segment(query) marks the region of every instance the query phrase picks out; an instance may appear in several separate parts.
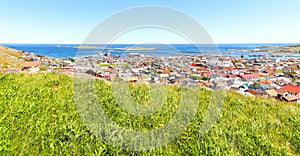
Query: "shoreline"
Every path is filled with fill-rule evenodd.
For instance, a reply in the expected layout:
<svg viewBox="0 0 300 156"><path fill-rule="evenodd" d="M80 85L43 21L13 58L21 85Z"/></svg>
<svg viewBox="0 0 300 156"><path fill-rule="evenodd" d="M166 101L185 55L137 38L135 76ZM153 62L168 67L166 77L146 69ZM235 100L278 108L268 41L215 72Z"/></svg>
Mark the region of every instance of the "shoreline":
<svg viewBox="0 0 300 156"><path fill-rule="evenodd" d="M15 57L26 63L21 67L17 67L13 65L7 65L0 72L26 72L30 73L49 72L63 73L72 76L83 78L99 78L109 82L118 81L123 81L132 83L159 84L164 84L190 87L197 86L215 89L233 90L255 96L269 96L287 100L293 102L300 102L300 58L289 58L282 60L274 58L263 57L244 58L242 54L242 57L226 56L200 55L183 55L158 57L137 53L131 53L124 57L110 56L110 53L99 53L92 55L77 57L59 59L38 55L23 51L17 51L8 47L7 56L10 59L9 52L13 51L20 55ZM299 87L299 95L295 92L291 92L287 89L288 97L282 95L280 89L285 87L283 86ZM279 93L274 97L273 92ZM2 68L4 64L0 62Z"/></svg>
<svg viewBox="0 0 300 156"><path fill-rule="evenodd" d="M80 49L72 48L81 45L71 44L13 44L1 44L5 46L23 51L27 51L35 53L36 55L40 55L57 58L63 58L76 57L79 49L84 53L90 54L94 54L101 51L102 52L110 51L114 55L123 55L127 53L134 52L148 53L150 55L154 56L167 55L176 54L176 51L172 51L172 49L164 50L157 47L148 47L149 45L146 46L144 50L143 48L138 49L134 49L135 45L131 44L126 45L122 44L113 44L104 50L99 49L95 48ZM215 44L220 51L211 53L218 54L222 54L222 55L231 53L233 55L236 53L254 53L258 52L271 53L278 53L282 52L283 54L288 53L292 53L292 54L300 52L299 51L292 51L268 50L257 48L262 46L273 47L289 47L298 44L281 44L279 45L275 43L268 44ZM205 47L203 47L203 50L199 51L195 49L186 50L185 47L194 47L190 44L173 44L177 49L178 51L190 54L210 53L210 51L205 51ZM132 47L132 50L128 49L128 48ZM155 50L150 48L156 48ZM155 44L159 46L159 44Z"/></svg>

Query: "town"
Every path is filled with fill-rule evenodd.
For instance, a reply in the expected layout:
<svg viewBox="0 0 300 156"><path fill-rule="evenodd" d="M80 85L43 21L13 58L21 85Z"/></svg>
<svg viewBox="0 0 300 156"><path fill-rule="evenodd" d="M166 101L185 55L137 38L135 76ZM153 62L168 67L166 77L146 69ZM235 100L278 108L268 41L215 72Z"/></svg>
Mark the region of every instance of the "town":
<svg viewBox="0 0 300 156"><path fill-rule="evenodd" d="M51 72L62 73L83 78L93 78L102 79L106 81L125 81L133 83L140 83L151 84L149 83L192 87L199 86L214 89L218 89L231 90L242 94L246 96L258 96L268 98L275 98L282 101L300 103L300 58L279 59L263 57L250 58L238 57L213 56L207 55L180 55L164 57L156 57L138 53L130 53L125 57L112 56L106 53L100 53L93 55L79 57L63 58L54 58L35 54L23 51L19 51L19 57L22 61L19 65L11 66L1 64L0 72L26 72L30 73L45 72ZM12 56L12 60L16 60L17 57Z"/></svg>

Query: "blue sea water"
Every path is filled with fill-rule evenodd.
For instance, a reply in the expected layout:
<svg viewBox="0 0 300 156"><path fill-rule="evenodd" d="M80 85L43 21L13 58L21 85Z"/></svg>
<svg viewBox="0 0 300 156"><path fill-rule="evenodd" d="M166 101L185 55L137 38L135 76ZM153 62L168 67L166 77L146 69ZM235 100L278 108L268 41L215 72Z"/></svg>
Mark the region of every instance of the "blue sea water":
<svg viewBox="0 0 300 156"><path fill-rule="evenodd" d="M192 55L196 54L213 55L234 56L239 57L242 55L247 58L251 54L267 54L263 52L256 53L250 52L239 52L239 50L255 49L260 46L282 46L295 45L293 44L220 44L214 45L219 49L212 49L211 46L213 45L201 45L199 50L195 45L189 44L172 44L168 45L152 44L144 45L122 44L114 44L108 45L103 49L79 49L75 48L79 44L1 44L3 45L12 48L41 55L48 56L56 58L66 58L78 56L88 55L95 54L98 52L102 52L106 53L108 51L107 49L117 48L136 47L157 48L153 51L133 51L115 50L111 50L111 55L125 56L129 53L134 52L144 53L153 56L167 56L185 53L186 54L192 54Z"/></svg>

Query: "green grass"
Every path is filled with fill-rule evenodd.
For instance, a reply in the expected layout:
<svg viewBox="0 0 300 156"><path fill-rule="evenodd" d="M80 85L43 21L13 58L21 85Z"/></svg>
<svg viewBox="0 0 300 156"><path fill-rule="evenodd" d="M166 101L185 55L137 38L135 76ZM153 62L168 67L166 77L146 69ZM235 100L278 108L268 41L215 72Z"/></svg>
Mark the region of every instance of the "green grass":
<svg viewBox="0 0 300 156"><path fill-rule="evenodd" d="M80 117L73 99L72 78L62 75L51 73L45 74L0 74L0 155L200 155L300 155L300 108L299 104L293 104L259 98L253 98L247 97L231 92L226 92L223 109L219 118L208 133L200 137L199 131L204 120L205 113L208 108L211 92L204 89L199 89L200 100L198 109L194 119L189 124L188 128L179 136L174 140L168 144L159 148L142 151L135 151L124 150L112 147L106 144L99 139L89 130ZM127 114L119 107L110 90L110 85L102 81L96 81L97 97L111 120L123 127L146 131L150 129L155 129L167 123L177 109L180 92L183 88L175 87L167 87L167 102L163 105L161 110L150 116L136 116ZM130 85L130 93L131 97L143 105L147 105L151 97L147 91L146 86L142 85Z"/></svg>
<svg viewBox="0 0 300 156"><path fill-rule="evenodd" d="M96 64L100 67L106 67L110 66L114 67L118 64L110 64L106 63L102 63L100 64Z"/></svg>

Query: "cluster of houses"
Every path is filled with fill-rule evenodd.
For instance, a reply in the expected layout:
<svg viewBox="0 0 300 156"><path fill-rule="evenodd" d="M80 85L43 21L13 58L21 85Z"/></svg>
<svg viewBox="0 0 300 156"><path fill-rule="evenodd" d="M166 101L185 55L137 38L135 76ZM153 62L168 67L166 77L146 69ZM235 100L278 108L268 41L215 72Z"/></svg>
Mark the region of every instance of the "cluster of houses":
<svg viewBox="0 0 300 156"><path fill-rule="evenodd" d="M144 83L152 83L183 86L200 86L215 89L222 89L235 91L244 95L253 96L272 97L283 101L300 103L300 59L294 58L283 60L263 57L246 59L244 58L220 56L198 55L180 55L164 57L157 57L136 53L131 53L124 57L111 56L106 54L100 53L96 55L77 57L66 59L57 59L43 56L39 56L29 53L24 52L22 56L25 61L23 68L6 68L4 72L18 72L23 71L36 72L43 71L48 72L69 73L84 73L89 76L110 81L122 81Z"/></svg>
<svg viewBox="0 0 300 156"><path fill-rule="evenodd" d="M276 98L283 101L300 103L300 59L292 58L286 60L282 60L264 57L247 59L243 58L219 56L205 56L201 55L197 56L183 55L164 57L155 57L137 53L131 53L126 57L122 58L114 56L109 56L102 54L74 58L74 66L68 68L74 72L79 72L88 74L109 81L123 81L145 83L153 83L184 86L201 86L213 89L219 89L232 90L246 95L268 97Z"/></svg>

